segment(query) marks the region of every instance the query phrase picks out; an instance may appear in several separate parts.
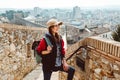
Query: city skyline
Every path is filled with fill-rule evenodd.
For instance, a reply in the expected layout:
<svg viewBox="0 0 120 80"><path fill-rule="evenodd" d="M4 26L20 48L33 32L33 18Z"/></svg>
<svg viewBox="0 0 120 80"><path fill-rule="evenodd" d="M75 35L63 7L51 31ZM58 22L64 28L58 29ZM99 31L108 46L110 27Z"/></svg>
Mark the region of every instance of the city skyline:
<svg viewBox="0 0 120 80"><path fill-rule="evenodd" d="M99 7L103 8L106 7L110 6L108 7L117 6L117 8L120 4L120 1L118 0L68 0L70 1L66 0L42 0L44 1L40 0L11 0L7 1L9 0L3 0L5 1L0 0L0 8L16 8L20 9L21 7L21 9L28 8L38 7L43 8L71 8L75 6L83 7L90 8L88 7L98 8L96 7L101 8Z"/></svg>

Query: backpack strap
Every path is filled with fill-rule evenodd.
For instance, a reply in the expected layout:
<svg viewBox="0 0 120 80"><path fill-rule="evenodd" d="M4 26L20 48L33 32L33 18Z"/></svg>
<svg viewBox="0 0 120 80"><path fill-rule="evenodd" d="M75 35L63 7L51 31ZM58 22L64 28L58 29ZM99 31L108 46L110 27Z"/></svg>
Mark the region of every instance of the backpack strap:
<svg viewBox="0 0 120 80"><path fill-rule="evenodd" d="M47 44L48 45L52 47L53 47L53 46L48 38L46 36L44 37Z"/></svg>

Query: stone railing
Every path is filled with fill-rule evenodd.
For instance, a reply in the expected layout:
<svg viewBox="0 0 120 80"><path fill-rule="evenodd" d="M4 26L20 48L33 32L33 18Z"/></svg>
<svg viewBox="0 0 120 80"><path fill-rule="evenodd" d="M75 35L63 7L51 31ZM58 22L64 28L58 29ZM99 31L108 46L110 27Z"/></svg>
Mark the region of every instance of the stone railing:
<svg viewBox="0 0 120 80"><path fill-rule="evenodd" d="M25 75L26 74L30 72L31 70L35 68L36 64L31 46L34 40L40 40L40 39L46 31L47 30L43 28L31 27L21 26L9 24L0 24L0 80L21 80Z"/></svg>
<svg viewBox="0 0 120 80"><path fill-rule="evenodd" d="M120 43L115 41L110 40L101 38L102 37L91 37L87 38L73 45L69 48L68 49L68 53L72 53L73 52L80 46L87 45L87 48L85 48L86 52L85 54L85 52L81 50L68 61L68 65L69 64L75 67L76 71L74 77L74 79L72 80L120 80ZM66 80L66 78L67 74L63 72L60 72L60 75L59 80Z"/></svg>
<svg viewBox="0 0 120 80"><path fill-rule="evenodd" d="M103 52L104 52L105 55L113 58L119 61L120 61L120 42L117 42L112 40L104 39L100 37L90 37L92 38L88 38L86 41L87 45L94 48L99 50Z"/></svg>

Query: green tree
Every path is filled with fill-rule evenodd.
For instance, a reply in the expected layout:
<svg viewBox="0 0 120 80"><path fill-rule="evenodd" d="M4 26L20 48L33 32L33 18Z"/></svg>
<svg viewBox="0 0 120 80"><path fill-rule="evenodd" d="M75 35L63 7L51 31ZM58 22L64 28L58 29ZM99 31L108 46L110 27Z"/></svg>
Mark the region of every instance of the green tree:
<svg viewBox="0 0 120 80"><path fill-rule="evenodd" d="M6 15L9 20L12 20L13 18L13 16L15 12L14 10L8 10L10 11L6 11Z"/></svg>
<svg viewBox="0 0 120 80"><path fill-rule="evenodd" d="M117 28L112 34L112 36L115 41L119 41L120 43L120 23L118 26L117 24Z"/></svg>
<svg viewBox="0 0 120 80"><path fill-rule="evenodd" d="M6 14L4 13L3 12L0 16L6 17Z"/></svg>

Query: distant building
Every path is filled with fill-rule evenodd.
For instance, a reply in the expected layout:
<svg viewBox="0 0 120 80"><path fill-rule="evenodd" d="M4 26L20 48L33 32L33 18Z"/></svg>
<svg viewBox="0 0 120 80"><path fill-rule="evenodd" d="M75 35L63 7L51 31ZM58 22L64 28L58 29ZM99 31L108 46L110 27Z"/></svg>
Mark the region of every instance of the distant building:
<svg viewBox="0 0 120 80"><path fill-rule="evenodd" d="M29 15L28 17L24 18L26 20L34 23L36 19L34 16Z"/></svg>
<svg viewBox="0 0 120 80"><path fill-rule="evenodd" d="M74 19L81 18L80 12L80 10L81 12L80 7L76 6L74 7L73 8L73 17Z"/></svg>
<svg viewBox="0 0 120 80"><path fill-rule="evenodd" d="M41 17L35 17L31 15L27 16L29 17L24 18L25 20L36 24L45 25L47 21Z"/></svg>
<svg viewBox="0 0 120 80"><path fill-rule="evenodd" d="M38 7L34 7L34 16L40 15L41 9Z"/></svg>
<svg viewBox="0 0 120 80"><path fill-rule="evenodd" d="M113 40L112 35L111 36L112 32L108 32L106 33L105 33L98 35L100 37L109 39Z"/></svg>
<svg viewBox="0 0 120 80"><path fill-rule="evenodd" d="M23 14L21 13L14 13L13 16L14 21L16 18L16 17L23 18Z"/></svg>

